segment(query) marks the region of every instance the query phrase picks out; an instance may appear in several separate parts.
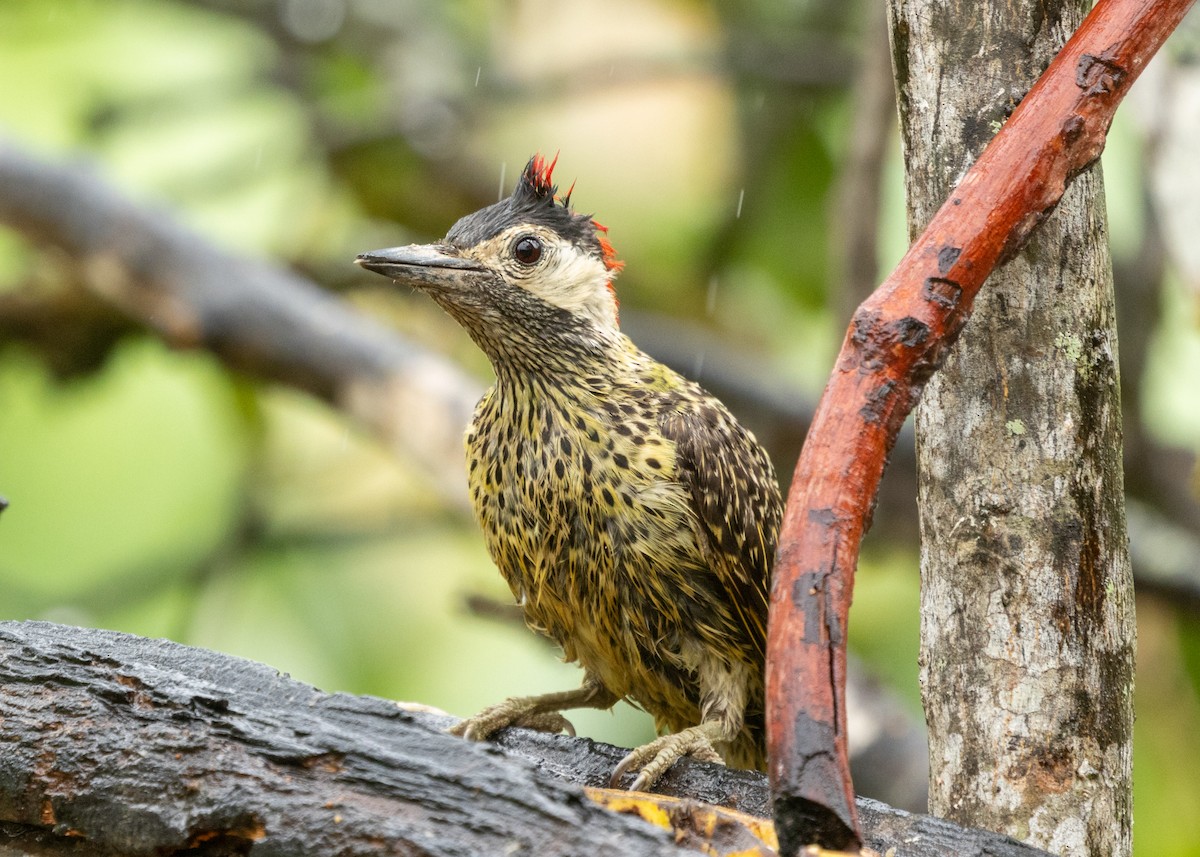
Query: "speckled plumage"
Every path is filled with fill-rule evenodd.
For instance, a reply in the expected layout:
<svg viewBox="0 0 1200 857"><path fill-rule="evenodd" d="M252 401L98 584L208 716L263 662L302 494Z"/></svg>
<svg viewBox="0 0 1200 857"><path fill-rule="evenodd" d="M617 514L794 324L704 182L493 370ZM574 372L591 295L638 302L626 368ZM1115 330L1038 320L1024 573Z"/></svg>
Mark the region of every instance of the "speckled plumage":
<svg viewBox="0 0 1200 857"><path fill-rule="evenodd" d="M772 466L760 446L717 399L645 354L618 330L610 279L619 266L598 227L555 198L549 169L536 157L527 168L512 198L459 221L439 249L491 270L490 258L508 253L521 237L536 236L549 258L532 266L561 271L570 288L515 265L499 266L499 275L473 277L470 289L441 290L410 276L461 323L490 358L498 379L477 406L466 440L471 500L491 555L534 628L552 637L586 672L582 691L523 700L491 717L481 714L482 734L508 722L557 725L561 718L541 719L569 705L607 706L624 697L651 713L660 731L678 732L703 723L727 762L744 768L764 766L763 677L769 579L781 514L781 501ZM395 268L368 266L405 280Z"/></svg>
<svg viewBox="0 0 1200 857"><path fill-rule="evenodd" d="M492 556L524 610L529 624L558 641L567 660L577 661L617 697L628 697L653 715L659 730L678 731L701 721L701 670L723 670L744 680L744 712L722 711L724 699L706 699L716 715L742 714L747 726L726 759L735 765L762 766L763 667L768 589L768 564L773 555L779 516L777 491L766 455L718 401L620 338L591 353L560 352L541 374L501 371L496 385L481 401L467 436L471 498Z"/></svg>

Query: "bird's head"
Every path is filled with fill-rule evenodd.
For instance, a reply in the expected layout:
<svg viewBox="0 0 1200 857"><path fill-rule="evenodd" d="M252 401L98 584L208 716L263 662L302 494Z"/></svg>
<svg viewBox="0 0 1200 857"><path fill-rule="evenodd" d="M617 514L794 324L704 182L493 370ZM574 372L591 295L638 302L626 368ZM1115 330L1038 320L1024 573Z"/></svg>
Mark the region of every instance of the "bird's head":
<svg viewBox="0 0 1200 857"><path fill-rule="evenodd" d="M527 164L511 196L459 220L441 241L427 245L409 245L364 253L355 260L361 266L427 292L470 331L486 350L493 351L496 341L510 341L519 336L538 337L569 328L578 335L614 333L617 329L617 302L612 282L622 267L606 237L606 229L587 215L575 213L570 207L571 192L560 198L551 179L555 163L536 155Z"/></svg>

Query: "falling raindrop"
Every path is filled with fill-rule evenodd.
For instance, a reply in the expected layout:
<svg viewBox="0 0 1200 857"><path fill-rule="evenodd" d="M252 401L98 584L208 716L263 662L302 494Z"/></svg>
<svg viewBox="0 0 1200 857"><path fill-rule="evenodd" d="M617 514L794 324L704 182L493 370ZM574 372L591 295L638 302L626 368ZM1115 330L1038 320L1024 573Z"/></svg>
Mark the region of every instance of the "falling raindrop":
<svg viewBox="0 0 1200 857"><path fill-rule="evenodd" d="M504 198L506 167L506 162L502 162L500 171L498 195L498 201Z"/></svg>
<svg viewBox="0 0 1200 857"><path fill-rule="evenodd" d="M719 277L715 274L710 277L708 284L706 299L706 313L711 316L715 312L719 282Z"/></svg>
<svg viewBox="0 0 1200 857"><path fill-rule="evenodd" d="M736 219L740 219L741 214L743 205L745 190L746 189L742 188L739 193L735 217Z"/></svg>
<svg viewBox="0 0 1200 857"><path fill-rule="evenodd" d="M701 351L696 354L693 366L692 380L697 381L701 379L705 361L705 353Z"/></svg>
<svg viewBox="0 0 1200 857"><path fill-rule="evenodd" d="M482 69L480 65L477 69L477 73L475 79L474 84L476 88L480 85L481 73Z"/></svg>

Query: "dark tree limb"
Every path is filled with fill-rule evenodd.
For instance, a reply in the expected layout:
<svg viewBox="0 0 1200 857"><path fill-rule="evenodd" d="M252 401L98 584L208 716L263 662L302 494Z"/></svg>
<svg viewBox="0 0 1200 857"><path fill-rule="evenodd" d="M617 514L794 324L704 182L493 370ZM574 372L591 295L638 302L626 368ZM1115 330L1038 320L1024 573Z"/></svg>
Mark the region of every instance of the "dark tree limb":
<svg viewBox="0 0 1200 857"><path fill-rule="evenodd" d="M81 269L81 280L99 296L176 347L205 347L236 371L289 384L334 403L391 445L405 450L440 477L435 481L453 500L466 504L460 436L482 389L443 359L400 337L309 281L274 266L220 251L173 219L168 213L131 201L99 179L82 164L49 165L0 140L0 220L32 238L62 248Z"/></svg>
<svg viewBox="0 0 1200 857"><path fill-rule="evenodd" d="M545 855L663 855L680 853L674 837L637 819L612 813L589 799L583 787L603 786L625 750L589 741L510 728L493 744L475 744L445 734L451 717L403 708L382 699L323 693L257 663L160 640L40 622L4 622L0 624L0 832L0 852L101 857L181 854L204 855L474 855L512 852ZM881 853L897 845L907 857L1034 857L1045 853L1003 837L860 800L867 842ZM683 759L662 780L663 792L689 798L698 814L704 802L765 816L770 804L764 776Z"/></svg>
<svg viewBox="0 0 1200 857"><path fill-rule="evenodd" d="M857 556L887 457L902 423L969 316L976 293L991 270L1017 252L1059 200L1068 182L1098 158L1114 111L1128 88L1191 4L1186 0L1102 0L1044 73L887 280L856 312L834 371L817 410L791 485L774 573L767 664L768 747L777 826L783 852L791 855L813 838L830 847L852 847L861 842L848 766L844 698L847 622Z"/></svg>
<svg viewBox="0 0 1200 857"><path fill-rule="evenodd" d="M642 823L607 812L584 798L580 790L536 773L532 765L508 760L493 746L455 741L419 714L404 712L385 700L324 694L257 664L165 642L38 623L5 623L0 631L3 695L0 740L7 747L0 765L0 812L5 820L92 843L100 854L165 855L194 848L196 854L500 854L510 844L523 853L667 855L676 851L666 835Z"/></svg>

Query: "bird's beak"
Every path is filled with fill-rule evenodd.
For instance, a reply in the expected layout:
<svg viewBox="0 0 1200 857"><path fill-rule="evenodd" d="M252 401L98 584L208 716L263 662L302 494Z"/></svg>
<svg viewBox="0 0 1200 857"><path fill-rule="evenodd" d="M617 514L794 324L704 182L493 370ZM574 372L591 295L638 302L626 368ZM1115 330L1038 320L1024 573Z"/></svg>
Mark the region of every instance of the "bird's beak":
<svg viewBox="0 0 1200 857"><path fill-rule="evenodd" d="M418 287L451 287L460 286L487 270L475 262L457 255L440 245L419 245L415 244L384 249L361 254L354 260L359 266L399 281Z"/></svg>

